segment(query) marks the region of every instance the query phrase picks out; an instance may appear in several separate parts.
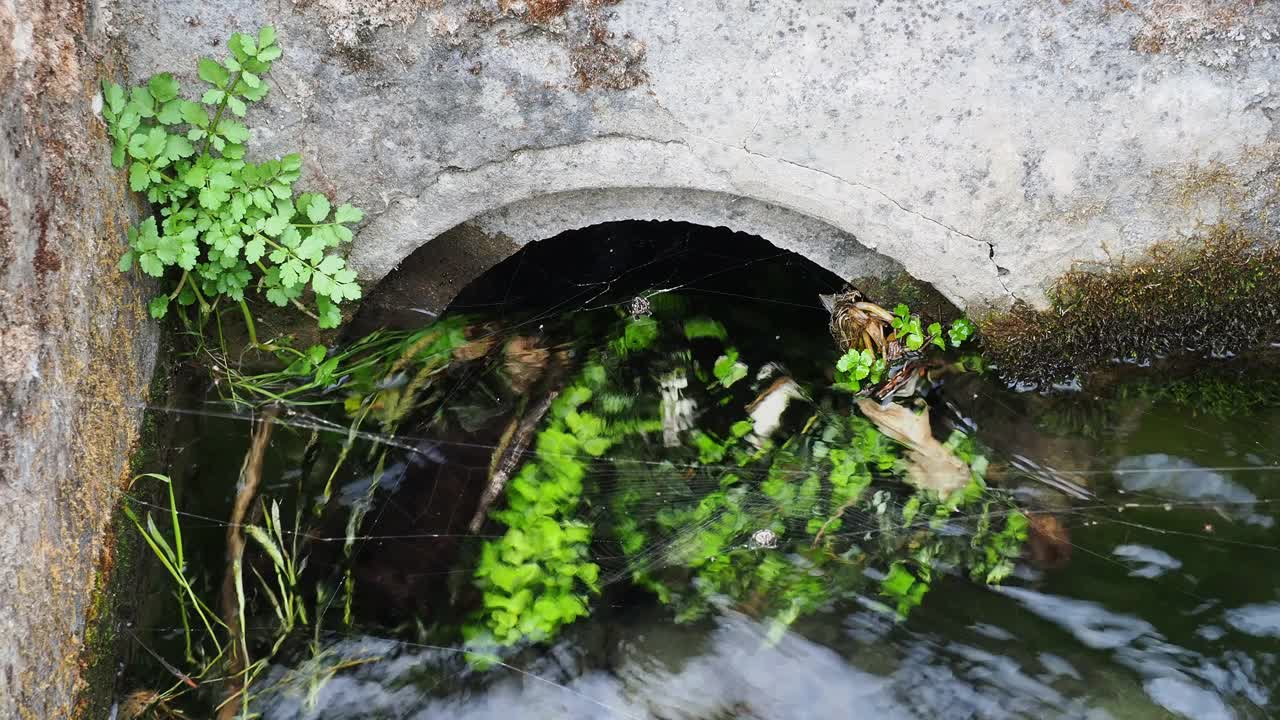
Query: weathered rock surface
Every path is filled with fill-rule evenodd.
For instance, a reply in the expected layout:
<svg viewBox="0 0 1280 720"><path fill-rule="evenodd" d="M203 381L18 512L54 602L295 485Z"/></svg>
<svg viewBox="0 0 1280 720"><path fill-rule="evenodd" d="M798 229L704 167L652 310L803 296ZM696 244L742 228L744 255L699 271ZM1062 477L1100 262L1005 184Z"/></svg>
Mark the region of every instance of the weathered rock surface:
<svg viewBox="0 0 1280 720"><path fill-rule="evenodd" d="M1158 241L1184 239L1206 224L1228 222L1270 231L1268 211L1276 207L1280 5L1244 0L1031 1L1014 7L998 2L690 2L679 5L623 0L326 0L277 4L229 0L197 4L123 0L134 75L178 68L190 73L198 54L218 54L229 32L274 23L285 48L269 103L255 112L253 147L259 155L301 149L309 162L310 184L371 211L351 255L366 281L377 281L417 248L462 222L503 232L520 244L549 232L620 215L713 222L768 237L843 272L861 263L847 238L884 254L968 309L1017 297L1039 303L1046 281L1078 261L1121 260Z"/></svg>
<svg viewBox="0 0 1280 720"><path fill-rule="evenodd" d="M93 107L100 77L112 71L105 33L111 16L95 4L66 0L0 1L0 718L69 718L82 683L80 663L106 527L122 485L150 379L157 338L156 326L145 314L141 289L115 269L132 207L121 174L111 168L105 131Z"/></svg>

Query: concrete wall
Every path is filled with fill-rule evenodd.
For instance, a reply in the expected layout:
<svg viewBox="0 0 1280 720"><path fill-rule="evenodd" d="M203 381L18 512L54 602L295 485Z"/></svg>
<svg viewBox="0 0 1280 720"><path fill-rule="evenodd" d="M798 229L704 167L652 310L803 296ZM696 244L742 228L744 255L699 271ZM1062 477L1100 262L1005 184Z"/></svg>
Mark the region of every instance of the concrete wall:
<svg viewBox="0 0 1280 720"><path fill-rule="evenodd" d="M151 374L158 329L145 315L142 290L115 269L132 208L122 174L111 169L104 129L93 107L100 77L113 71L106 34L112 16L99 5L71 0L0 0L0 718L68 718L80 688L83 640L100 562L111 560L102 537L128 469L128 461Z"/></svg>
<svg viewBox="0 0 1280 720"><path fill-rule="evenodd" d="M181 68L190 79L197 55L219 52L228 32L274 23L284 48L270 101L253 115L257 153L305 152L310 184L370 211L351 256L366 281L377 281L418 247L462 222L512 235L514 245L622 211L642 219L721 219L733 229L757 232L843 272L860 263L839 249L847 237L887 256L969 309L1016 298L1040 303L1047 280L1076 262L1116 260L1220 221L1267 230L1278 190L1276 109L1280 99L1280 4L1247 0L1025 0L1016 3L979 1L695 0L680 3L596 0L316 0L293 2L124 0L134 74Z"/></svg>

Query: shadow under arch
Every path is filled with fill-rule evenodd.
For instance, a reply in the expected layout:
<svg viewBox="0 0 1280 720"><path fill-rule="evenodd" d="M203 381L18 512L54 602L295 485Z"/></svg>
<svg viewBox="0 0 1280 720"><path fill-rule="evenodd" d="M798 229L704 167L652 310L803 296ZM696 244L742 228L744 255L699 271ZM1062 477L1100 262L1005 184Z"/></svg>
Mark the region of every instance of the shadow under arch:
<svg viewBox="0 0 1280 720"><path fill-rule="evenodd" d="M718 228L764 239L775 248L796 254L840 279L905 277L906 272L897 261L867 248L854 236L813 217L753 199L732 194L677 188L611 188L547 194L505 206L461 223L422 244L366 293L366 298L349 331L369 330L391 317L393 324L420 322L444 311L465 287L531 243L612 223L651 221L682 223L707 229ZM590 245L598 235L575 233L574 237L585 242L584 255L602 251ZM830 292L829 281L813 292Z"/></svg>

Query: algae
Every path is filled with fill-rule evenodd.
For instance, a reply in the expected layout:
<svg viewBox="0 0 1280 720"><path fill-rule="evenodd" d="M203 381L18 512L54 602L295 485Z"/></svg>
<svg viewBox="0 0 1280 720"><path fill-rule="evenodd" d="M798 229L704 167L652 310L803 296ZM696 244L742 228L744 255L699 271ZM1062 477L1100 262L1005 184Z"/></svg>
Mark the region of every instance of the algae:
<svg viewBox="0 0 1280 720"><path fill-rule="evenodd" d="M1250 350L1280 338L1280 250L1278 242L1258 240L1241 230L1218 225L1191 243L1157 245L1139 260L1096 269L1076 268L1061 276L1048 291L1049 307L1041 310L1020 303L1007 312L991 314L980 321L985 354L1006 380L1044 385L1068 381L1113 363L1143 364L1184 352L1203 357L1222 357Z"/></svg>

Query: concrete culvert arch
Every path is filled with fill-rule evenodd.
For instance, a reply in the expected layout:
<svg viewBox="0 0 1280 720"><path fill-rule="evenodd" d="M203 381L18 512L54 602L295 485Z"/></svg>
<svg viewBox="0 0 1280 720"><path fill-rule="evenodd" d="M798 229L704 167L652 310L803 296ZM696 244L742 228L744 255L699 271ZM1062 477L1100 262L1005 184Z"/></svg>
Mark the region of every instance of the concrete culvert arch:
<svg viewBox="0 0 1280 720"><path fill-rule="evenodd" d="M503 162L470 171L443 175L420 196L391 201L391 209L373 220L352 249L351 261L368 285L374 285L431 239L453 233L448 250L442 248L440 271L422 266L418 271L454 273L462 261L473 269L496 261L529 242L598 223L625 220L676 220L759 235L846 278L903 271L929 284L962 308L1003 304L1009 298L988 245L907 210L874 190L853 187L843 180L783 163L775 169L795 182L762 179L749 194L710 173L686 145L611 138L566 148L517 154ZM442 292L462 278L440 276ZM460 253L475 255L469 261L448 257ZM495 195L510 202L489 206Z"/></svg>
<svg viewBox="0 0 1280 720"><path fill-rule="evenodd" d="M762 242L780 251L789 251L830 275L810 293L817 309L816 293L836 290L845 280L903 278L906 272L900 262L866 247L857 237L812 217L748 198L722 193L666 188L614 188L547 194L499 208L463 222L418 246L371 288L351 333L369 329L375 318L395 317L409 324L445 310L473 282L532 243L557 242L559 252L592 255L615 251L615 245L602 242L610 228L631 236L665 237L680 234L708 237L713 228L722 230L719 240L731 234L756 250L751 241ZM733 253L733 240L723 247Z"/></svg>

